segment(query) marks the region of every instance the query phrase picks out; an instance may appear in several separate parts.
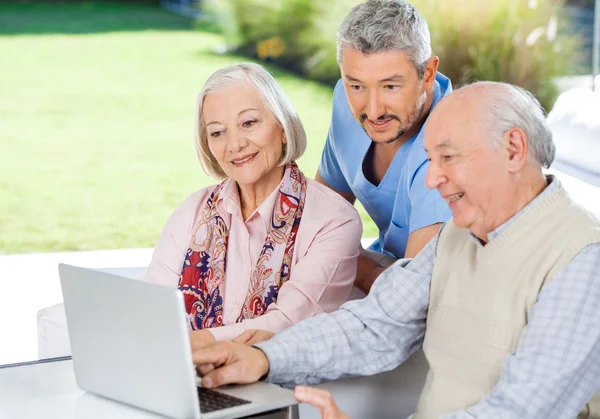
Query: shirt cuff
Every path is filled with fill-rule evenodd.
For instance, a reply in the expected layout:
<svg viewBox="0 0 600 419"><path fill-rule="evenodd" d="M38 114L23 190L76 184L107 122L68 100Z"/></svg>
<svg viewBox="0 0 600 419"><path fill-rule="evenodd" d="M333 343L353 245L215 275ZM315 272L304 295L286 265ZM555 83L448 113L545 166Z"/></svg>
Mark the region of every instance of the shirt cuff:
<svg viewBox="0 0 600 419"><path fill-rule="evenodd" d="M207 329L213 336L216 341L226 341L231 340L235 338L241 334L246 330L242 323L234 323L234 324L213 328Z"/></svg>
<svg viewBox="0 0 600 419"><path fill-rule="evenodd" d="M275 335L274 338L251 346L253 346L263 352L269 361L269 370L265 381L274 382L285 382L287 378L285 368L290 365L289 358L287 355L283 345L277 344Z"/></svg>

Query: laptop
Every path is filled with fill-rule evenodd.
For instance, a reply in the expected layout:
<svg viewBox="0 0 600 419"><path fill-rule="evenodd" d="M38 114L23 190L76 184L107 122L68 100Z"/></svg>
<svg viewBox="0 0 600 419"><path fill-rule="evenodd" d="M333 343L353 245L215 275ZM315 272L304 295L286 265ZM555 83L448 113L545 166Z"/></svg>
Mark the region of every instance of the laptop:
<svg viewBox="0 0 600 419"><path fill-rule="evenodd" d="M70 339L75 376L79 387L91 393L156 413L178 419L234 419L282 409L297 404L292 391L272 384L261 382L249 385L229 386L211 390L200 387L193 362L185 316L183 296L179 290L131 279L91 269L59 264L59 271Z"/></svg>

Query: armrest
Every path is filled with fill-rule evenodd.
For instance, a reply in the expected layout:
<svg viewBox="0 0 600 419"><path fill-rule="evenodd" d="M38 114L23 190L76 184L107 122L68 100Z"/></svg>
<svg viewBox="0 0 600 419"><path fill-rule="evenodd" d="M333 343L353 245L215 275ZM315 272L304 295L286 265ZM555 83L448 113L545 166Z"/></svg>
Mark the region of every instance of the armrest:
<svg viewBox="0 0 600 419"><path fill-rule="evenodd" d="M391 418L405 418L410 416L415 410L429 369L428 364L422 351L418 351L411 358L394 370L372 376L329 382L318 385L317 387L330 391L342 411L354 419ZM316 408L302 403L299 407L301 419L321 419L320 414Z"/></svg>

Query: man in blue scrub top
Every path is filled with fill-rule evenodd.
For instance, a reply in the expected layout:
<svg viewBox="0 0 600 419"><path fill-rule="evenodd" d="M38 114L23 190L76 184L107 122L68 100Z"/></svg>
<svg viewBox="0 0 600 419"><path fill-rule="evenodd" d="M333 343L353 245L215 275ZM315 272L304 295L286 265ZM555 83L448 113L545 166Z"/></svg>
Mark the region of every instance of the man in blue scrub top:
<svg viewBox="0 0 600 419"><path fill-rule="evenodd" d="M397 258L414 257L436 234L441 224L451 217L450 209L436 190L428 190L424 183L428 162L423 145L424 125L431 110L443 97L453 91L450 80L437 71L439 60L431 51L429 30L425 21L412 5L400 0L370 0L353 8L338 29L337 57L342 77L334 89L332 119L316 180L335 190L352 203L359 200L379 229L379 238L369 249ZM359 258L356 285L367 294L375 279L390 263L379 263L364 250Z"/></svg>

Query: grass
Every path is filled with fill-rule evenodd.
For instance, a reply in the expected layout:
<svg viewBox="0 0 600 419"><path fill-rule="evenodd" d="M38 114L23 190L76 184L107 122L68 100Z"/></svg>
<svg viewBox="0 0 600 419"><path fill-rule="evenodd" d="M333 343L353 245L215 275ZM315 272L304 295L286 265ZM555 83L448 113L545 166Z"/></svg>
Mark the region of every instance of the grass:
<svg viewBox="0 0 600 419"><path fill-rule="evenodd" d="M240 56L218 55L212 52L222 42L218 34L191 30L192 22L151 6L110 3L42 3L22 2L0 3L0 49L2 56L0 73L0 254L140 247L151 247L169 215L188 194L214 182L203 173L195 157L193 145L193 112L195 96L206 78L217 68L243 60ZM330 117L331 89L270 67L287 92L305 124L309 140L307 152L298 164L311 177L317 168ZM377 229L367 220L365 235L374 236ZM368 219L361 208L363 219Z"/></svg>

